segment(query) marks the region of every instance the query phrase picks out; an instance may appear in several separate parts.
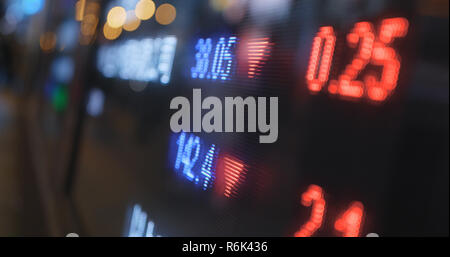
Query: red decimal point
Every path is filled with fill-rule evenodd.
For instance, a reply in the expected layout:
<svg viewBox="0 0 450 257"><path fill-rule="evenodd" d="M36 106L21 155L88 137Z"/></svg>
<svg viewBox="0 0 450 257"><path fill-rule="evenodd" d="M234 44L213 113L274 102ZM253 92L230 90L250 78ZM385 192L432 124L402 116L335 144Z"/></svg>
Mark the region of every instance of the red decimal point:
<svg viewBox="0 0 450 257"><path fill-rule="evenodd" d="M322 225L323 220L325 212L326 203L324 199L323 192L322 188L316 185L311 185L306 192L302 194L302 205L309 207L312 206L311 215L309 221L300 228L294 235L296 237L309 237L315 233Z"/></svg>

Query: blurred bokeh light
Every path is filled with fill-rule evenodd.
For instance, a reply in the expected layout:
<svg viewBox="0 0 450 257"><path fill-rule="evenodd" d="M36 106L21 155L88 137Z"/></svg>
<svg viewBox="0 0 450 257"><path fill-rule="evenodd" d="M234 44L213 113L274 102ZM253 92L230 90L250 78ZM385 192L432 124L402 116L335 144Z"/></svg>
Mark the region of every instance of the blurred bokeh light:
<svg viewBox="0 0 450 257"><path fill-rule="evenodd" d="M155 16L156 16L156 21L162 25L168 25L172 23L175 20L176 16L176 9L173 5L169 4L166 3L161 5L157 8Z"/></svg>

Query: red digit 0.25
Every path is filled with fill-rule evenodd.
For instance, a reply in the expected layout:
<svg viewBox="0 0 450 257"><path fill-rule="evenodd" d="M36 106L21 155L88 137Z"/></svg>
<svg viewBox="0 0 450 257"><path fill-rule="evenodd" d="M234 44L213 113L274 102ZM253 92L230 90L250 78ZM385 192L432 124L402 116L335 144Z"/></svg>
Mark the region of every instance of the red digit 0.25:
<svg viewBox="0 0 450 257"><path fill-rule="evenodd" d="M385 100L392 92L396 87L401 64L400 58L395 50L389 46L395 38L405 37L408 31L409 23L405 18L390 18L382 21L378 35L375 35L372 24L368 22L358 22L347 36L348 45L352 48L359 47L356 54L351 62L345 68L343 72L338 78L338 80L331 80L328 89L328 93L354 98L359 98L366 97L373 101L381 102ZM332 27L321 27L316 37L314 38L311 56L306 76L308 87L311 92L319 92L328 81L334 50L335 42L336 38ZM384 67L383 68L380 76L375 76L374 72L369 72L362 81L357 80L358 77L368 64Z"/></svg>

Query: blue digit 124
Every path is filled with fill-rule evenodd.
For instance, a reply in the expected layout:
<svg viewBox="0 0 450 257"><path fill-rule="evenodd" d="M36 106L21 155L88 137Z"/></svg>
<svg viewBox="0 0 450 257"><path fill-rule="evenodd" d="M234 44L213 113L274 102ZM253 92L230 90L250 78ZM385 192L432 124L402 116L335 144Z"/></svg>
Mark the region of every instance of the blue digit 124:
<svg viewBox="0 0 450 257"><path fill-rule="evenodd" d="M218 150L214 144L211 144L206 150L202 141L199 137L192 134L188 134L184 132L181 132L176 141L177 148L174 166L175 171L180 173L188 180L200 186L205 190L213 185L215 177L215 163L218 154Z"/></svg>

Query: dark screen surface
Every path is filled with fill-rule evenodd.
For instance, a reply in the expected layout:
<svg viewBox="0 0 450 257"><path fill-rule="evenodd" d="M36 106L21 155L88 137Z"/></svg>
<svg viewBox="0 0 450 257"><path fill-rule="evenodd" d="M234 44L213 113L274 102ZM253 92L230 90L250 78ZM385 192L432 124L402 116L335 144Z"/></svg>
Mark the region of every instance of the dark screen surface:
<svg viewBox="0 0 450 257"><path fill-rule="evenodd" d="M89 63L91 70L86 76L86 94L80 128L80 137L71 185L71 193L80 223L88 235L97 236L291 236L296 235L331 236L378 234L382 236L425 236L448 235L448 18L438 9L446 1L254 1L238 1L222 9L210 3L219 1L169 1L176 9L176 19L168 25L159 24L156 17L143 21L137 30L130 32L124 30L116 40L107 40L101 31L93 44ZM265 112L270 113L269 97L278 97L278 136L275 143L262 144L259 132L172 132L169 121L176 110L170 110L170 102L177 96L187 97L194 112L194 89L200 89L202 100L212 95L222 100L225 109L225 97L265 97L268 105ZM109 1L101 4L100 31L107 18L108 11L121 1ZM249 131L249 116L245 115L244 130ZM157 9L163 2L154 0Z"/></svg>

